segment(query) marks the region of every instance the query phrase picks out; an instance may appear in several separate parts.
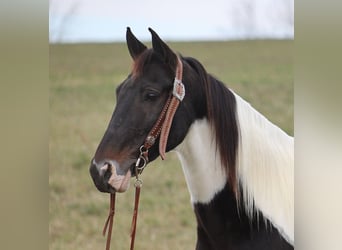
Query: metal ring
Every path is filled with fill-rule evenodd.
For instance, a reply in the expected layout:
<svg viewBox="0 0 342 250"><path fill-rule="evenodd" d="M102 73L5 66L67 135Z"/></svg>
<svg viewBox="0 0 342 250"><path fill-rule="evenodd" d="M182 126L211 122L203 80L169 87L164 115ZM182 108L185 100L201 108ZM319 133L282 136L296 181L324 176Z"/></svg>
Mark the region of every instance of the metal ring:
<svg viewBox="0 0 342 250"><path fill-rule="evenodd" d="M135 183L134 184L135 187L142 187L143 182L142 181L141 179L136 179Z"/></svg>
<svg viewBox="0 0 342 250"><path fill-rule="evenodd" d="M146 146L142 145L139 150L140 150L140 154L143 154L148 152L148 149L144 147Z"/></svg>
<svg viewBox="0 0 342 250"><path fill-rule="evenodd" d="M145 158L141 155L137 160L135 166L138 170L143 170L146 166L147 162ZM141 163L142 160L142 165Z"/></svg>

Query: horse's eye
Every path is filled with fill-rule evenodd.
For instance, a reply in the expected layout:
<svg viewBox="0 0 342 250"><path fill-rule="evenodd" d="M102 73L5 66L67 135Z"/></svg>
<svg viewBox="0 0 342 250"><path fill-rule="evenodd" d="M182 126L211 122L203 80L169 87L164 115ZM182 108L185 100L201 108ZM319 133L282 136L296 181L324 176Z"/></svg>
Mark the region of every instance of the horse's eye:
<svg viewBox="0 0 342 250"><path fill-rule="evenodd" d="M146 92L144 96L144 100L147 101L152 101L156 100L159 96L159 93L154 91L153 92L151 91L147 92Z"/></svg>

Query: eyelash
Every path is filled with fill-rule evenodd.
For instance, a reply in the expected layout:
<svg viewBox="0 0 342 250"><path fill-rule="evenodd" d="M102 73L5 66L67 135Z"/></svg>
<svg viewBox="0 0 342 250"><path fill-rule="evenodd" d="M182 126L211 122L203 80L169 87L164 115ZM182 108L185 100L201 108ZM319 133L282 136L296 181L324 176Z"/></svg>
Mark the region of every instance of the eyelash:
<svg viewBox="0 0 342 250"><path fill-rule="evenodd" d="M150 91L148 92L144 95L144 100L147 101L152 101L156 100L159 96L159 93L154 91L155 92Z"/></svg>

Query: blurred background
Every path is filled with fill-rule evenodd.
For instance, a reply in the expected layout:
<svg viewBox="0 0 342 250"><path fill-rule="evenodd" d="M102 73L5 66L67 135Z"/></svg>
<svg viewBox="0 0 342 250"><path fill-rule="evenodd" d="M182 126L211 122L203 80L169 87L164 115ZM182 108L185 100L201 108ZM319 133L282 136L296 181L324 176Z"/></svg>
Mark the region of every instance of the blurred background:
<svg viewBox="0 0 342 250"><path fill-rule="evenodd" d="M55 32L53 36L62 37L64 32L50 26L56 19L49 17L49 2L40 0L29 1L7 0L0 2L1 56L0 93L2 170L1 177L1 218L0 239L2 249L47 249L50 243L50 249L104 249L104 240L99 233L107 213L108 197L98 193L93 186L88 175L88 162L105 128L114 104L112 91L119 80L111 77L118 74L115 67L123 69L121 77L125 77L130 70L131 63L125 46L119 47L123 51L121 56L113 44L103 44L103 50L91 53L90 46L48 44L49 32ZM277 39L278 43L290 44L280 47L269 47L265 40L259 41L260 47L252 47L253 41L221 42L227 52L218 51L213 53L216 43L202 45L208 58L212 52L215 64L211 64L189 46L181 53L200 59L208 70L230 85L235 82L234 87L252 84L249 92L258 92L259 98L249 98L245 90L237 92L275 121L274 116L264 112L268 106L285 106L292 110L293 98L270 103L265 94L265 104L257 104L261 94L253 69L268 60L267 72L260 72L264 79L259 78L259 82L267 82L270 89L279 79L291 86L286 88L275 88L271 93L287 92L292 97L291 87L295 73L296 195L296 249L323 249L340 250L342 216L341 185L342 170L341 147L342 138L341 99L341 47L342 43L341 22L341 2L335 1L305 1L295 2L295 47L292 40ZM149 21L150 16L142 14L138 21L146 25L137 36L149 38L147 26L157 27L158 23ZM84 149L78 126L87 138L95 133L92 143L87 142L89 149ZM99 84L102 80L94 76L101 74L106 78L103 85L110 93L100 91ZM106 103L107 110L102 111L97 108L89 109L98 101ZM195 5L182 11L193 12L205 3L197 1ZM103 113L103 121L91 121L94 112ZM141 225L139 217L137 238L149 227ZM124 23L119 33L124 36L125 29L133 19L132 14L128 23ZM207 22L215 17L215 13L209 13L204 17ZM92 127L84 132L84 127L92 123L102 127ZM112 249L127 249L127 241L123 241L122 248L116 246ZM118 242L118 232L122 229L117 227L113 241ZM100 6L109 6L110 2L98 0ZM187 246L192 250L195 239L191 239ZM194 236L192 225L185 230ZM169 234L164 239L171 238L172 247L176 242ZM198 27L189 18L185 23ZM227 4L228 0L219 4L220 10ZM186 249L184 242L180 241L182 247L171 249ZM157 244L153 249L168 249ZM115 63L116 55L121 57L121 62ZM132 12L133 4L123 13ZM274 9L265 9L265 13L271 13ZM148 9L144 8L138 12L147 13ZM148 242L152 242L148 235L144 235ZM61 110L63 103L70 106ZM59 39L50 37L50 43ZM79 154L73 153L72 148L77 149ZM235 72L234 80L228 77ZM184 207L190 206L187 198ZM230 68L225 67L225 62L230 63ZM295 72L292 66L295 57ZM186 188L178 193L187 193ZM164 2L159 6L166 6L168 2ZM190 208L189 219L193 219ZM48 221L50 231L46 233ZM139 27L132 27L135 33ZM79 170L75 169L77 165L82 166ZM50 143L50 156L47 150ZM275 5L279 6L278 1L274 0ZM99 98L94 100L90 94ZM163 170L163 176L169 173ZM143 1L144 7L149 2ZM267 75L274 75L270 80ZM127 237L128 231L122 232ZM114 31L110 26L108 32ZM262 0L253 2L259 4ZM292 118L288 123L292 125Z"/></svg>
<svg viewBox="0 0 342 250"><path fill-rule="evenodd" d="M292 39L294 35L294 0L216 0L206 1L190 0L186 1L178 0L169 1L147 0L142 1L134 0L129 1L123 0L114 1L106 0L93 1L89 0L49 0L49 34L50 42L56 43L61 42L98 42L125 41L125 28L130 25L138 37L143 40L150 39L146 28L150 26L162 35L164 39L173 40L225 40L248 39Z"/></svg>
<svg viewBox="0 0 342 250"><path fill-rule="evenodd" d="M199 60L207 70L249 102L269 119L289 134L293 136L293 73L294 17L293 0L260 0L164 1L149 0L141 1L111 1L49 0L49 71L50 85L49 100L50 104L49 123L49 250L74 249L104 249L105 239L101 233L109 208L109 195L98 192L88 174L89 163L106 128L115 106L115 89L130 73L132 62L125 44L126 27L130 26L134 34L151 47L149 27L153 28L171 48L185 56L191 56ZM142 190L135 249L194 249L196 240L196 224L181 167L175 155L169 152L165 161L157 160L149 165L142 176L144 183ZM128 192L117 196L117 207L112 239L112 249L127 249L129 245L129 233L133 207L134 191L132 187Z"/></svg>

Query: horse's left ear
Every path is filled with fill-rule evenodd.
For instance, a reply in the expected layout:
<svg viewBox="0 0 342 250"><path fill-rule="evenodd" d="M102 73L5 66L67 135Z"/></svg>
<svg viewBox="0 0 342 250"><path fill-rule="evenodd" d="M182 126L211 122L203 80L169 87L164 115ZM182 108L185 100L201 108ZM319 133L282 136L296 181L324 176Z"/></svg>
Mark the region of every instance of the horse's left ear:
<svg viewBox="0 0 342 250"><path fill-rule="evenodd" d="M148 48L136 38L131 31L129 27L127 27L126 36L126 40L128 48L130 54L134 61L143 51L144 51Z"/></svg>
<svg viewBox="0 0 342 250"><path fill-rule="evenodd" d="M164 62L170 65L173 70L176 70L177 64L177 57L175 53L170 49L164 41L162 41L155 31L150 28L148 28L152 35L152 42L153 50L159 54L163 58Z"/></svg>

